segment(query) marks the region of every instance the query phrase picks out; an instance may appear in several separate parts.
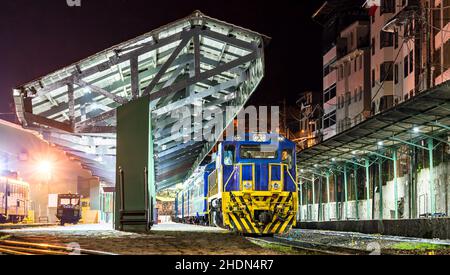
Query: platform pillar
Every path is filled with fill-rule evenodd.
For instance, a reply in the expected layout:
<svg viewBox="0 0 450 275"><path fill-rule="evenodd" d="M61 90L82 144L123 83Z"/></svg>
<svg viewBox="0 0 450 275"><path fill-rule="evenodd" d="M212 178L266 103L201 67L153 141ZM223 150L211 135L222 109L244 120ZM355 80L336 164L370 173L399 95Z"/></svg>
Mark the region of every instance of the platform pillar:
<svg viewBox="0 0 450 275"><path fill-rule="evenodd" d="M432 138L428 138L427 142L429 154L429 192L430 196L429 203L429 208L432 215L436 212L435 208L434 195L434 172L433 155L434 147Z"/></svg>
<svg viewBox="0 0 450 275"><path fill-rule="evenodd" d="M331 216L330 201L330 186L329 182L330 178L330 173L328 172L326 172L326 180L327 196L327 212L328 220L331 220Z"/></svg>
<svg viewBox="0 0 450 275"><path fill-rule="evenodd" d="M365 179L366 187L366 209L366 219L369 220L371 219L371 213L370 196L370 190L369 171L369 160L367 159L365 159L365 167L366 181Z"/></svg>
<svg viewBox="0 0 450 275"><path fill-rule="evenodd" d="M398 195L397 176L397 151L394 147L393 152L393 160L394 178L394 199L395 209L395 213L394 215L395 219L398 219Z"/></svg>
<svg viewBox="0 0 450 275"><path fill-rule="evenodd" d="M315 207L315 178L313 174L312 177L311 183L312 187L312 202L311 213L312 211L311 215L311 218L315 217L314 213Z"/></svg>
<svg viewBox="0 0 450 275"><path fill-rule="evenodd" d="M347 165L344 165L344 192L345 200L344 204L345 212L345 219L348 219L348 187L347 170Z"/></svg>
<svg viewBox="0 0 450 275"><path fill-rule="evenodd" d="M115 222L115 229L126 231L145 231L151 223L153 216L153 207L155 200L155 185L153 155L153 143L151 131L151 120L150 103L148 97L142 97L121 106L117 108L117 114L116 179ZM143 213L148 213L146 217Z"/></svg>
<svg viewBox="0 0 450 275"><path fill-rule="evenodd" d="M379 220L382 220L383 218L383 199L382 180L382 158L379 158L378 161L378 179L379 197Z"/></svg>
<svg viewBox="0 0 450 275"><path fill-rule="evenodd" d="M359 207L358 190L358 168L357 164L354 164L354 187L355 199L355 203L356 219L359 220Z"/></svg>
<svg viewBox="0 0 450 275"><path fill-rule="evenodd" d="M299 180L299 221L302 221L302 213L303 197L303 180L301 177Z"/></svg>

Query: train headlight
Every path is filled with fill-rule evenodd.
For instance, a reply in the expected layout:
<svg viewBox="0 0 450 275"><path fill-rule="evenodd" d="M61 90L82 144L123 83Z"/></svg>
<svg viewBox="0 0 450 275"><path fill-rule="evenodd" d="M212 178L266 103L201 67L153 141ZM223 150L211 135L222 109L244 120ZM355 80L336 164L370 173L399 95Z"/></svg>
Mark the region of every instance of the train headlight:
<svg viewBox="0 0 450 275"><path fill-rule="evenodd" d="M278 191L280 188L280 184L278 183L273 183L272 186L272 190Z"/></svg>
<svg viewBox="0 0 450 275"><path fill-rule="evenodd" d="M285 140L286 139L282 136L279 136L278 138L278 142L279 140L280 142Z"/></svg>
<svg viewBox="0 0 450 275"><path fill-rule="evenodd" d="M248 190L247 191L252 189L253 185L251 182L246 182L243 184L244 190Z"/></svg>

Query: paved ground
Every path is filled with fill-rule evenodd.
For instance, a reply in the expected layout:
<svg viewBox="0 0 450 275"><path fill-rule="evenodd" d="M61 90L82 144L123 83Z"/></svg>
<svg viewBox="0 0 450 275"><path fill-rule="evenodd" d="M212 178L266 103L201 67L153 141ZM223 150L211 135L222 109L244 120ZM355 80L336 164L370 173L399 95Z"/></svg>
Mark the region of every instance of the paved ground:
<svg viewBox="0 0 450 275"><path fill-rule="evenodd" d="M295 254L295 252L264 248L252 243L243 237L218 228L180 224L170 223L154 226L149 234L127 233L113 230L110 225L67 225L63 227L59 226L6 230L0 231L0 236L9 235L8 239L12 239L61 245L65 245L75 242L79 244L81 248L111 252L121 254L172 254L203 255L207 254L250 255L262 255Z"/></svg>
<svg viewBox="0 0 450 275"><path fill-rule="evenodd" d="M373 234L375 235L352 232L326 231L324 230L313 230L293 229L288 234L284 234L283 237L290 239L297 239L303 241L328 245L354 248L372 251L376 254L378 252L389 254L409 254L442 255L450 255L450 240L428 239L413 238L405 237L381 235Z"/></svg>

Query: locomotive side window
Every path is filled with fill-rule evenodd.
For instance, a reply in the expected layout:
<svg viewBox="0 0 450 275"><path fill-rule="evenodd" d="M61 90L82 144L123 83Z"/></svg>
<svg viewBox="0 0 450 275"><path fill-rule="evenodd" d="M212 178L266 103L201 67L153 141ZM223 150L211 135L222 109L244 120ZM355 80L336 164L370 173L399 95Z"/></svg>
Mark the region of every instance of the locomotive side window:
<svg viewBox="0 0 450 275"><path fill-rule="evenodd" d="M287 164L289 170L292 169L292 151L287 149L284 149L282 152L282 162L283 164Z"/></svg>
<svg viewBox="0 0 450 275"><path fill-rule="evenodd" d="M240 148L240 158L243 159L276 159L278 155L277 152L277 147L268 145L261 145L257 144L259 145L241 145Z"/></svg>
<svg viewBox="0 0 450 275"><path fill-rule="evenodd" d="M233 164L235 161L235 146L233 145L226 145L224 148L224 165L233 165Z"/></svg>

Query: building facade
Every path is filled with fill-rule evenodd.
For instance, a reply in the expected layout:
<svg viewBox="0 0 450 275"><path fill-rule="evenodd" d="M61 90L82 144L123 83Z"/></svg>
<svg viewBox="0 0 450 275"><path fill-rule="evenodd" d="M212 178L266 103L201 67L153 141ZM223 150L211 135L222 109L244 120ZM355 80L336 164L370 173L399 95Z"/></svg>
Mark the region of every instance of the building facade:
<svg viewBox="0 0 450 275"><path fill-rule="evenodd" d="M372 18L365 9L365 17L360 10L365 1L337 1L327 1L313 16L324 28L323 54L324 76L323 96L324 100L323 132L325 144L319 144L317 149L311 148L317 158L324 161L324 165L316 164L301 176L301 193L300 220L306 221L362 220L371 219L411 219L448 216L450 205L450 152L449 125L439 125L429 133L422 135L419 124L399 123L393 131L407 131L411 141L401 140L391 148L386 140L361 140L358 146L367 147L368 142L376 144L375 151L361 152L354 148L350 160L341 160L322 156L316 151L335 144L344 152L349 149L349 145L336 141L344 139L349 129L353 135L366 120L375 121L388 111L398 109L398 113L404 115L403 103L414 105L413 99L425 92L442 89L442 83L449 83L450 75L450 0L383 0ZM418 116L415 121L419 121L422 127L432 122ZM334 128L326 122L332 112L336 123ZM340 18L339 23L331 31L328 24L336 24L336 17ZM299 168L306 167L300 163Z"/></svg>

